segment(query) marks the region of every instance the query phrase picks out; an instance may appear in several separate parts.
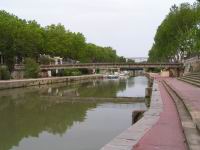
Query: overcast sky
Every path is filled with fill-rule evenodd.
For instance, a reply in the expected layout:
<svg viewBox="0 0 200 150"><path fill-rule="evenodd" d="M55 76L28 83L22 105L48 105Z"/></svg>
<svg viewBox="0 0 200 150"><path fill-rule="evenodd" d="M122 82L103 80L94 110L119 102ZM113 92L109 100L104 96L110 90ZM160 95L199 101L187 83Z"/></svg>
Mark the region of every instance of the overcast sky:
<svg viewBox="0 0 200 150"><path fill-rule="evenodd" d="M188 2L192 3L196 0L31 0L0 0L0 8L5 10L16 15L21 18L31 20L35 20L43 26L60 23L64 24L66 28L72 31L77 32L82 32L86 36L87 42L95 43L95 44L103 46L110 46L117 50L118 55L121 55L127 57L135 57L148 56L148 51L151 47L153 43L153 39L157 28L161 22L165 17L168 13L170 8L173 4L179 4L183 2Z"/></svg>

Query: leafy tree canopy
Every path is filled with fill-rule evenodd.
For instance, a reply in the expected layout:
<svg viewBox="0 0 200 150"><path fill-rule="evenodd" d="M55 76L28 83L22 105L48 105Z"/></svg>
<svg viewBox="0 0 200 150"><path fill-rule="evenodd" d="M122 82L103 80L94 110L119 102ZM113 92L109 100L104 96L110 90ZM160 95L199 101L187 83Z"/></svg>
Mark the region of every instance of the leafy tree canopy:
<svg viewBox="0 0 200 150"><path fill-rule="evenodd" d="M183 3L179 6L173 5L171 8L169 13L158 28L154 39L154 43L150 51L149 52L149 61L154 62L181 62L185 57L189 57L193 55L195 55L199 53L200 45L200 23L200 4L195 2L192 6L188 3Z"/></svg>
<svg viewBox="0 0 200 150"><path fill-rule="evenodd" d="M76 33L66 29L63 24L52 24L45 27L41 27L35 20L31 21L24 20L19 18L18 17L3 10L0 10L0 51L2 55L3 55L5 59L5 63L8 67L11 72L15 63L20 62L26 58L31 58L36 60L34 61L38 61L40 54L44 54L52 56L59 56L68 59L78 60L82 62L112 62L121 61L124 60L117 56L116 52L113 48L109 47L103 47L95 45L96 44L87 43L85 36L81 33Z"/></svg>

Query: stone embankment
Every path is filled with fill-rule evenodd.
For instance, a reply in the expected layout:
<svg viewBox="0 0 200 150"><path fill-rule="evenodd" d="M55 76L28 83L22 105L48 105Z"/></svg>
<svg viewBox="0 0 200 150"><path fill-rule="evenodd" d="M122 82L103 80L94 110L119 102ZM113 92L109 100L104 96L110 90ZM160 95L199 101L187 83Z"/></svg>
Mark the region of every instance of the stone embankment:
<svg viewBox="0 0 200 150"><path fill-rule="evenodd" d="M144 135L157 123L160 117L160 114L163 110L163 104L158 86L158 82L155 80L153 84L153 90L152 94L151 103L149 110L145 112L143 118L142 118L136 123L132 126L126 130L102 148L100 149L103 150L132 150L133 146L137 144Z"/></svg>
<svg viewBox="0 0 200 150"><path fill-rule="evenodd" d="M153 150L157 149L168 150L199 150L200 148L200 89L198 86L200 79L200 74L191 75L183 78L179 80L175 78L165 78L155 74L150 74L150 79L154 78L153 85L152 95L151 100L151 104L149 110L144 113L144 117L111 141L100 150ZM193 85L189 82L193 80ZM196 85L194 86L195 81L196 81Z"/></svg>
<svg viewBox="0 0 200 150"><path fill-rule="evenodd" d="M94 79L98 79L103 78L103 75L83 75L81 76L77 76L61 77L56 77L46 78L30 79L14 80L0 81L0 90L5 89L17 88L33 86L49 84L60 83L70 82L73 81L85 80Z"/></svg>

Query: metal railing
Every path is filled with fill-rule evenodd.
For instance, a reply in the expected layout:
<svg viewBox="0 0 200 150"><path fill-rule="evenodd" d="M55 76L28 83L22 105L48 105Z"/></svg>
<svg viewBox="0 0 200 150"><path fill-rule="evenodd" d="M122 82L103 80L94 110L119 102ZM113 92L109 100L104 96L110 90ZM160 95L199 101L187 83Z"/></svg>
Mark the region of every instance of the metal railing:
<svg viewBox="0 0 200 150"><path fill-rule="evenodd" d="M101 69L106 68L104 69L115 68L121 68L128 69L133 68L131 69L138 68L179 68L183 67L183 64L179 63L80 63L76 64L69 64L51 65L41 65L40 68L41 70L45 70L62 69L70 69L75 68L79 69L83 68L87 69L93 69L97 68ZM24 68L24 66L22 65L15 65L15 70L23 70Z"/></svg>

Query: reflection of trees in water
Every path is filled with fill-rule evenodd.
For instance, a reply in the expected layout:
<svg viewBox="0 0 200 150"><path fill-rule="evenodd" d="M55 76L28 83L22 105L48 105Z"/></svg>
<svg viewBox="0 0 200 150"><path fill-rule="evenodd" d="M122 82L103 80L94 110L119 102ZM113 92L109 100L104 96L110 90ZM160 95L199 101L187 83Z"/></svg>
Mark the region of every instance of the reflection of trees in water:
<svg viewBox="0 0 200 150"><path fill-rule="evenodd" d="M42 91L40 91L40 95L56 96L66 96L73 97L80 96L79 91L78 93L78 88L81 87L86 87L86 88L94 86L92 84L96 82L96 80L93 81L81 82L81 84L75 83L77 84L72 84L60 86L55 86L53 87L51 86L46 89Z"/></svg>
<svg viewBox="0 0 200 150"><path fill-rule="evenodd" d="M0 97L0 150L9 150L13 146L18 145L20 141L24 138L29 136L38 137L41 132L46 131L50 133L56 134L60 134L64 133L76 122L80 122L84 120L88 109L95 108L97 104L91 103L74 103L76 104L69 103L65 103L57 104L53 102L44 101L40 100L39 96L38 96L36 92L26 94L26 97L22 97L17 100L12 99L8 96L4 96L4 98Z"/></svg>
<svg viewBox="0 0 200 150"><path fill-rule="evenodd" d="M7 91L5 92L0 91L0 96L3 95L9 95L13 97L11 98L16 98L22 96L26 96L26 93L32 93L33 91L36 92L37 95L50 96L65 96L74 97L78 96L85 97L116 97L117 94L116 93L120 91L122 91L126 89L127 80L125 79L121 79L123 80L97 80L81 82L81 84L76 83L74 84L69 84L69 85L65 83L63 84L58 84L46 86L38 87L38 86L20 89L5 90Z"/></svg>
<svg viewBox="0 0 200 150"><path fill-rule="evenodd" d="M131 78L130 77L127 81L127 86L129 87L133 87L135 84L135 77Z"/></svg>
<svg viewBox="0 0 200 150"><path fill-rule="evenodd" d="M129 78L127 81L128 88L129 87L133 87L135 85L147 85L148 79L144 76L136 76L138 77Z"/></svg>
<svg viewBox="0 0 200 150"><path fill-rule="evenodd" d="M148 81L147 77L143 76L137 76L139 77L135 77L135 83L139 83L141 85L147 85Z"/></svg>
<svg viewBox="0 0 200 150"><path fill-rule="evenodd" d="M42 101L41 95L53 95L57 92L63 94L70 95L77 94L77 93L84 97L116 97L118 91L126 89L126 82L123 80L93 80L95 81L86 82L79 84L62 84L46 86L39 87L39 86L27 88L0 91L0 150L9 150L13 146L18 145L20 141L24 138L31 136L38 137L41 132L45 131L49 132L53 134L60 134L64 133L72 126L74 122L80 122L84 120L88 109L95 108L97 104L93 103L58 103L46 101Z"/></svg>
<svg viewBox="0 0 200 150"><path fill-rule="evenodd" d="M83 97L116 97L116 93L119 91L127 89L126 88L126 84L125 80L92 80L94 81L84 82L84 83L67 86L57 87L50 87L42 92L40 92L41 95L56 96L65 96L74 97L78 96Z"/></svg>
<svg viewBox="0 0 200 150"><path fill-rule="evenodd" d="M98 79L95 83L91 83L86 86L80 86L78 89L78 93L79 91L80 96L85 97L116 97L118 91L126 89L126 82L119 80L105 80L101 81L99 80L98 82Z"/></svg>

